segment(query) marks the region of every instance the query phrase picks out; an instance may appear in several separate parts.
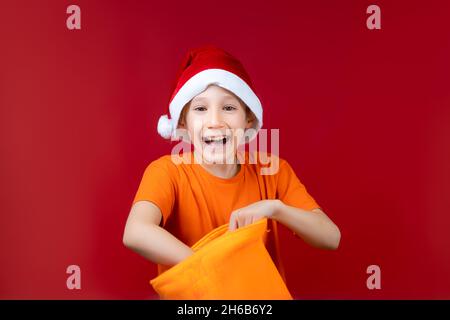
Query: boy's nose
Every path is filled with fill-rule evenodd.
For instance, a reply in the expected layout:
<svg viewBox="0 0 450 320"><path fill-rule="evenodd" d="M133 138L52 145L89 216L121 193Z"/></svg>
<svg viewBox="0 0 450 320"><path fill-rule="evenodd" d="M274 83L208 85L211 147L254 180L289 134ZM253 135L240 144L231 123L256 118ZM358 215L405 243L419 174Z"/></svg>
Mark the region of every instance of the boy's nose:
<svg viewBox="0 0 450 320"><path fill-rule="evenodd" d="M221 127L223 124L221 114L216 110L211 110L211 111L208 116L208 120L207 125L209 127L214 127L212 128Z"/></svg>

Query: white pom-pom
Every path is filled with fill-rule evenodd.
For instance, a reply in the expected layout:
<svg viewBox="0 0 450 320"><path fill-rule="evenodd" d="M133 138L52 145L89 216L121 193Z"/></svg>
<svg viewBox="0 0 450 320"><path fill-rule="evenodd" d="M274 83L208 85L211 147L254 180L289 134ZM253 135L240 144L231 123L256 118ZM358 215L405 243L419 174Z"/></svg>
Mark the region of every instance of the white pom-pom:
<svg viewBox="0 0 450 320"><path fill-rule="evenodd" d="M164 115L159 118L159 119L157 127L158 132L162 137L166 139L170 139L172 135L173 130L173 126L171 118L170 120L167 115Z"/></svg>

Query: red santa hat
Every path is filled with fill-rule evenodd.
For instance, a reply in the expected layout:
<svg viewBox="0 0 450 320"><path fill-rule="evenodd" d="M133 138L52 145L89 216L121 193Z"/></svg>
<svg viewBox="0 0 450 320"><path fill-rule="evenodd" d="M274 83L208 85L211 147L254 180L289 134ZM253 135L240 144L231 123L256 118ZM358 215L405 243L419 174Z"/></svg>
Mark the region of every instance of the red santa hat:
<svg viewBox="0 0 450 320"><path fill-rule="evenodd" d="M175 88L170 99L169 107L170 119L167 114L160 117L157 128L159 134L164 138L169 139L175 136L175 131L177 127L181 111L188 102L206 89L208 85L214 84L230 91L240 98L250 109L254 114L256 118L253 124L254 134L248 136L250 140L256 136L256 132L262 127L263 111L260 101L256 95L249 76L242 65L237 59L227 52L219 48L212 45L207 45L189 50L182 62L176 76Z"/></svg>

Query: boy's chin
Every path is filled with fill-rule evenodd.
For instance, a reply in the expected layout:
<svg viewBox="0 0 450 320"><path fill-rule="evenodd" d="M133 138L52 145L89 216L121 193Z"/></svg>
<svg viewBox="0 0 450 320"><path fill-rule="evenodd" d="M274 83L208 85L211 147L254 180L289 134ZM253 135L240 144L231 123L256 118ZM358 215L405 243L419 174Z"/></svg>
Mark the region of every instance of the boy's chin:
<svg viewBox="0 0 450 320"><path fill-rule="evenodd" d="M213 152L205 151L205 149L202 153L202 159L201 159L204 164L230 164L234 163L235 156L235 152L228 152L227 154L223 152L217 151Z"/></svg>

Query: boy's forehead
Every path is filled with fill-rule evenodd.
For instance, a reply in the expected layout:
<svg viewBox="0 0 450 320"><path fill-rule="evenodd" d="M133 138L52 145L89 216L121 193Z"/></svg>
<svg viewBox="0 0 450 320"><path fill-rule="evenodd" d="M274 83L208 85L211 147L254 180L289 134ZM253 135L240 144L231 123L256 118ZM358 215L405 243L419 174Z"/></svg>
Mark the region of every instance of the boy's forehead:
<svg viewBox="0 0 450 320"><path fill-rule="evenodd" d="M237 99L237 97L232 93L227 90L217 86L211 86L211 88L214 87L211 91L210 88L207 89L193 98L192 100L199 101L203 100L207 100L214 96L219 98L226 99Z"/></svg>

